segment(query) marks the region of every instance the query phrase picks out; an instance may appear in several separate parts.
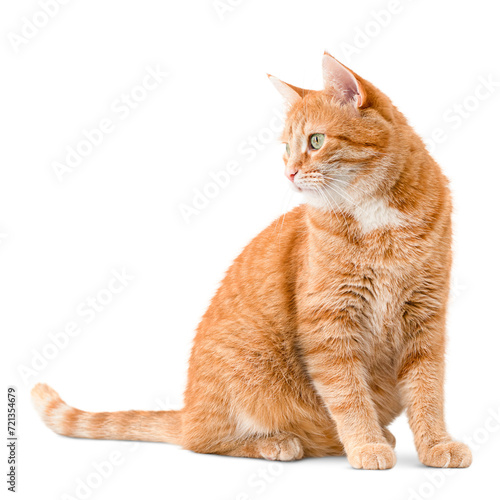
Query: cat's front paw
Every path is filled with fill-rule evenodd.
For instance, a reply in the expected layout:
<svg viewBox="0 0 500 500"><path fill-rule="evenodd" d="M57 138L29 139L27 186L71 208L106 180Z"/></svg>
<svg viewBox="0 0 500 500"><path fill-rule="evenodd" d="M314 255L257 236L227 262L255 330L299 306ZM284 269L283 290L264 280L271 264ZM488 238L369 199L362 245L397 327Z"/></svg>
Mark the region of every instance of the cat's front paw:
<svg viewBox="0 0 500 500"><path fill-rule="evenodd" d="M380 470L392 468L396 463L396 456L392 448L388 444L380 443L374 443L355 447L348 455L349 463L355 468L359 469L374 470Z"/></svg>
<svg viewBox="0 0 500 500"><path fill-rule="evenodd" d="M472 455L470 450L467 445L459 442L449 442L445 443L441 443L425 450L419 454L420 461L426 466L444 468L465 468L470 466L472 462Z"/></svg>

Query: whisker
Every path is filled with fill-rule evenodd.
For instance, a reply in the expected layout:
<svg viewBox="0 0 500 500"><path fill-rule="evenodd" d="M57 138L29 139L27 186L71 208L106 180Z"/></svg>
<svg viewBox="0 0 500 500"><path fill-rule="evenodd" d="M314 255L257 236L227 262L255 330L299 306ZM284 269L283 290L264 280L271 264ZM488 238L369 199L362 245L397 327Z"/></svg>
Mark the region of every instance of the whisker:
<svg viewBox="0 0 500 500"><path fill-rule="evenodd" d="M281 224L280 229L277 236L278 240L278 248L280 248L281 237L287 213L288 213L288 206L293 196L293 192L290 187L285 195L285 207L286 209L281 218ZM273 232L273 236L274 234L280 218L279 217L275 226L275 230Z"/></svg>
<svg viewBox="0 0 500 500"><path fill-rule="evenodd" d="M328 183L327 186L335 191L337 194L342 195L343 195L344 199L351 202L351 203L356 204L355 200L353 199L345 193L343 193L339 190L335 189L334 185L333 185L330 183Z"/></svg>
<svg viewBox="0 0 500 500"><path fill-rule="evenodd" d="M330 177L330 179L343 183L350 187L367 196L374 198L373 195L372 195L365 190L361 188L355 184L350 183L342 179L334 178L335 177Z"/></svg>
<svg viewBox="0 0 500 500"><path fill-rule="evenodd" d="M364 213L367 215L368 215L366 211L357 203L353 200L352 199L348 199L345 195L345 193L340 192L342 191L337 191L334 187L330 185L329 187L332 189L340 196L345 200L352 203L353 204Z"/></svg>
<svg viewBox="0 0 500 500"><path fill-rule="evenodd" d="M326 201L327 204L330 209L331 212L334 213L339 223L341 224L341 222L337 212L333 207L330 202L330 200L334 202L337 208L338 212L340 212L344 220L346 227L348 226L347 221L343 212L337 203L333 198L329 198L328 193L323 190L317 189L317 191L320 195L324 201Z"/></svg>
<svg viewBox="0 0 500 500"><path fill-rule="evenodd" d="M327 175L323 175L325 179L330 180L334 182L339 182L344 184L350 188L365 196L369 197L374 200L376 200L376 198L365 190L354 184L353 184L341 179ZM332 184L328 183L329 187Z"/></svg>
<svg viewBox="0 0 500 500"><path fill-rule="evenodd" d="M280 211L282 214L287 212L287 211L282 209L286 208L290 200L291 189L289 188L285 193L282 198L282 202ZM278 217L274 225L273 233L273 237L279 224L280 218L282 217Z"/></svg>
<svg viewBox="0 0 500 500"><path fill-rule="evenodd" d="M325 192L325 196L333 201L342 215L347 228L348 224L347 221L345 217L344 212L342 209L333 197L330 197L328 192Z"/></svg>

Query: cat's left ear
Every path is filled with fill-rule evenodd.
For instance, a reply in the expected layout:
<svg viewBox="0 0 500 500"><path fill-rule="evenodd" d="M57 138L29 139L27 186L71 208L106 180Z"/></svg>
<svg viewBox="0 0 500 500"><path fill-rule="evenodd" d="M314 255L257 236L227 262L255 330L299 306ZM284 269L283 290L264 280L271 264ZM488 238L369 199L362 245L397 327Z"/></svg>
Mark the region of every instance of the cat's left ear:
<svg viewBox="0 0 500 500"><path fill-rule="evenodd" d="M272 75L269 74L267 75L271 82L274 86L280 93L285 99L288 104L291 105L295 104L296 102L304 97L310 91L308 90L293 86L280 80Z"/></svg>
<svg viewBox="0 0 500 500"><path fill-rule="evenodd" d="M323 75L325 90L340 99L341 102L351 104L358 108L362 108L366 105L367 101L366 93L362 85L353 72L334 58L334 57L325 51L323 58Z"/></svg>

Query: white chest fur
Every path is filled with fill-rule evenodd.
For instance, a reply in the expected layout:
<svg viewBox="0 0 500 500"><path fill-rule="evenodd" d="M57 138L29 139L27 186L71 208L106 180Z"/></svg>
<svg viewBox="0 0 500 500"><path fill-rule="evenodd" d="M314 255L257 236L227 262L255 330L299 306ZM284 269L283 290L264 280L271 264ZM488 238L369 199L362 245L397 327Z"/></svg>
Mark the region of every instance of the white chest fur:
<svg viewBox="0 0 500 500"><path fill-rule="evenodd" d="M363 233L368 233L374 230L389 227L397 227L403 223L403 218L401 212L394 208L389 206L385 200L373 198L358 204L354 205L349 209L360 225Z"/></svg>

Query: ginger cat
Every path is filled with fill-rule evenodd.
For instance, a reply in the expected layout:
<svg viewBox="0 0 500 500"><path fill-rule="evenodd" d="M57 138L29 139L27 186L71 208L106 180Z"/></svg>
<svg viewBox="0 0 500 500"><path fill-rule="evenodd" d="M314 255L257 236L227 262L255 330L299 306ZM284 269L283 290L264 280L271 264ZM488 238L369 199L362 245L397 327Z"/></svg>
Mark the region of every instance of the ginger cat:
<svg viewBox="0 0 500 500"><path fill-rule="evenodd" d="M451 262L451 202L447 179L404 117L384 94L325 52L323 66L325 88L321 91L301 89L269 77L288 102L289 109L283 134L285 171L290 181L305 197L306 203L279 218L279 238L274 223L252 240L230 267L199 326L192 351L184 407L181 411L90 413L67 406L51 388L40 383L32 390L33 400L45 423L57 433L73 437L172 442L195 452L283 460L346 454L352 467L366 469L387 469L395 466L394 438L386 427L406 408L421 463L435 467L468 467L473 459L466 445L454 441L447 432L443 414L443 387L446 313Z"/></svg>

